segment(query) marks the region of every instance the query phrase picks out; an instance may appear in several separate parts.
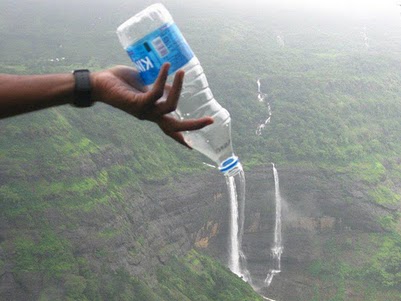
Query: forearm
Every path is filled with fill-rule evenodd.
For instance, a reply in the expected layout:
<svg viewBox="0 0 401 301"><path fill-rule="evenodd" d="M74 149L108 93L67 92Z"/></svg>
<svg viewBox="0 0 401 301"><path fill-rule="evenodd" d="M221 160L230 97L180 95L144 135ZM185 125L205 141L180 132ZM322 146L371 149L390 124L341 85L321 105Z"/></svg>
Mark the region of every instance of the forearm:
<svg viewBox="0 0 401 301"><path fill-rule="evenodd" d="M0 74L0 118L3 118L54 106L71 103L73 99L74 87L75 83L73 74L64 74L34 75L14 75Z"/></svg>

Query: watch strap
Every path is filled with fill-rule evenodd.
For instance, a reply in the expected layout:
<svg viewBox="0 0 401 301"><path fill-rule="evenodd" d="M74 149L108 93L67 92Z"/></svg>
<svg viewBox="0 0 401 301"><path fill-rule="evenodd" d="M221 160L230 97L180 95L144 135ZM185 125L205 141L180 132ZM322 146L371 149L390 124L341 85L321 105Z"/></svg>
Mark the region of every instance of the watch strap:
<svg viewBox="0 0 401 301"><path fill-rule="evenodd" d="M74 79L75 79L74 96L73 104L77 107L88 107L94 104L91 98L91 93L92 89L90 79L90 71L87 69L79 69L73 71Z"/></svg>

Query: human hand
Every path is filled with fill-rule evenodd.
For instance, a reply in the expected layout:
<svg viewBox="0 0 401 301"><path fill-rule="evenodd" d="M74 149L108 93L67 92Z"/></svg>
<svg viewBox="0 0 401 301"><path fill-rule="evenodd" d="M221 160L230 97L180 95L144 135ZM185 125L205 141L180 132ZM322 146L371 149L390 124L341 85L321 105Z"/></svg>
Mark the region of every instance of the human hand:
<svg viewBox="0 0 401 301"><path fill-rule="evenodd" d="M178 71L174 77L173 86L166 84L170 64L164 64L152 89L148 90L140 81L138 72L136 69L124 66L118 66L99 72L93 73L91 78L93 89L92 96L94 100L106 103L122 110L142 120L148 120L156 123L164 133L185 146L191 148L184 139L182 132L187 131L197 130L213 123L212 117L204 117L199 119L179 120L168 114L174 111L177 107L178 102L183 82L184 75L184 71Z"/></svg>

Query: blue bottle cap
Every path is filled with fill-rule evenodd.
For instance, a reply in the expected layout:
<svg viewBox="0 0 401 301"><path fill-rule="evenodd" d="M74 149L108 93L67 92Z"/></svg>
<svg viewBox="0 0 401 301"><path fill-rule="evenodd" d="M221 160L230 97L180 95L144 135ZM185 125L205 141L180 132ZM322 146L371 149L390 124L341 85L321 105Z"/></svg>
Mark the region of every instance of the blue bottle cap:
<svg viewBox="0 0 401 301"><path fill-rule="evenodd" d="M224 173L229 171L233 169L234 167L238 165L239 162L238 157L234 156L233 156L231 157L230 157L223 162L219 168L220 171Z"/></svg>

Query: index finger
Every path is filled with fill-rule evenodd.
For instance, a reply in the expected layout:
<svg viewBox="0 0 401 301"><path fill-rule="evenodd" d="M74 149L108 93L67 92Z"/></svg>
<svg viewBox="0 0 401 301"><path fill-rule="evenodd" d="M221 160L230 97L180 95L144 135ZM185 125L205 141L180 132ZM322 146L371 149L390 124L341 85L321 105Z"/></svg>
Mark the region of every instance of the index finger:
<svg viewBox="0 0 401 301"><path fill-rule="evenodd" d="M197 119L180 120L176 119L172 116L164 115L160 121L159 122L160 127L161 127L164 132L173 132L192 131L201 129L213 123L214 122L213 118L209 117L204 117Z"/></svg>

